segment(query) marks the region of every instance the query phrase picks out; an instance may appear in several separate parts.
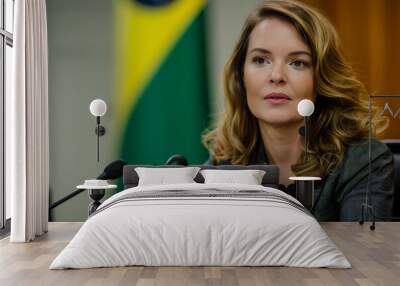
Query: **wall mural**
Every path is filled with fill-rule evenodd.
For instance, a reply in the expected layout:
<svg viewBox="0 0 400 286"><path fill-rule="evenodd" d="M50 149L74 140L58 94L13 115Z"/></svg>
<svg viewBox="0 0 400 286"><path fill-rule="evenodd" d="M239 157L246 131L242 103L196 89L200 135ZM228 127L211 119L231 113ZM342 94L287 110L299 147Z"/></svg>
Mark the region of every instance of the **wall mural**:
<svg viewBox="0 0 400 286"><path fill-rule="evenodd" d="M399 117L400 111L400 107L391 107L390 103L389 102L385 102L383 107L380 113L380 116L388 116L393 119L395 119ZM400 99L400 96L399 97Z"/></svg>
<svg viewBox="0 0 400 286"><path fill-rule="evenodd" d="M375 95L371 97L371 102L372 106L376 107L378 111L379 116L386 117L388 120L388 126L384 133L380 135L380 138L386 140L400 140L399 125L397 121L400 119L400 95Z"/></svg>
<svg viewBox="0 0 400 286"><path fill-rule="evenodd" d="M120 140L120 157L131 164L162 164L172 155L178 153L187 157L190 164L203 163L208 157L206 149L201 145L201 134L208 125L209 105L206 58L205 19L206 0L152 0L118 0L114 2L116 44L115 107L116 125Z"/></svg>

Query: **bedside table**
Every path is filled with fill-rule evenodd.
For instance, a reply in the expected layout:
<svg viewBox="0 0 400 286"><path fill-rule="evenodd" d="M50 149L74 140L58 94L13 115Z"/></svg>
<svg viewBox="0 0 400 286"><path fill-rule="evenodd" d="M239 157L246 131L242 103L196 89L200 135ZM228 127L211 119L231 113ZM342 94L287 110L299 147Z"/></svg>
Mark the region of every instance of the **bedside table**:
<svg viewBox="0 0 400 286"><path fill-rule="evenodd" d="M303 177L291 177L288 179L295 181L296 191L296 199L297 199L309 210L311 210L314 205L314 182L322 179L319 177L313 177L305 176Z"/></svg>
<svg viewBox="0 0 400 286"><path fill-rule="evenodd" d="M100 200L104 197L105 193L105 190L110 189L116 189L118 185L93 186L95 185L79 185L75 188L80 189L84 189L88 190L88 194L92 201L89 205L88 208L88 213L89 217L101 204Z"/></svg>

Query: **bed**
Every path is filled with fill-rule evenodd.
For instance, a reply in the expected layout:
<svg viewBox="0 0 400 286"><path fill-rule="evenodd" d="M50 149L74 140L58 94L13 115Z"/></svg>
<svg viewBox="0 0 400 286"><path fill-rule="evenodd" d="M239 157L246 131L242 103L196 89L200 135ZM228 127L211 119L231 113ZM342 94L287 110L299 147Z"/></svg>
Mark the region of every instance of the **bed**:
<svg viewBox="0 0 400 286"><path fill-rule="evenodd" d="M50 265L50 269L109 267L136 265L153 266L277 266L351 268L350 263L327 235L312 215L297 200L277 189L279 177L279 167L270 165L252 166L197 166L202 171L197 173L192 182L145 185L140 185L138 173L141 166L129 165L124 167L124 181L125 189L103 202L95 213L90 216L75 236ZM247 170L262 170L261 184L239 183L231 178L232 182L224 183L204 180L204 170L236 170L243 173Z"/></svg>

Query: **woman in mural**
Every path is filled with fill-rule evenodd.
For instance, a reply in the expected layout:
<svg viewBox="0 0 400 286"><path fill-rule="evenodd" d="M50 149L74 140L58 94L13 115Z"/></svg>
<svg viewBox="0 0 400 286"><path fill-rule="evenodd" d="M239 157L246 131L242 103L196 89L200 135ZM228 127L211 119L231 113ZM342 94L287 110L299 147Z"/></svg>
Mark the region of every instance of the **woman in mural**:
<svg viewBox="0 0 400 286"><path fill-rule="evenodd" d="M304 4L292 1L268 1L250 14L244 25L241 36L225 68L224 77L225 101L225 111L216 128L205 134L203 139L210 152L209 164L275 164L280 166L280 182L284 191L291 193L295 189L288 178L292 176L318 176L323 179L316 185L316 199L312 212L318 220L340 220L347 221L358 220L361 214L361 206L365 199L369 171L368 138L369 133L367 92L362 83L356 79L352 69L345 60L340 48L337 33L328 20L317 11ZM392 155L386 145L376 140L372 140L372 174L370 184L375 214L379 218L391 216L393 200L393 181L394 171ZM297 105L301 99L309 99L314 102L315 110L310 120L308 161L304 161L304 139L299 132L304 120L297 112ZM375 133L381 132L385 126L385 122L377 117Z"/></svg>

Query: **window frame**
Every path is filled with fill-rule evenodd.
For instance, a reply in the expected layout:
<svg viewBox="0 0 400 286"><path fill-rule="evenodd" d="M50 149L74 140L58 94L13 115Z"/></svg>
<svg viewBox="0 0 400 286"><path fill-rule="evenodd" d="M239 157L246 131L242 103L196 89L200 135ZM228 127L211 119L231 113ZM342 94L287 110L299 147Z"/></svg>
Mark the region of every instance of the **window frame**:
<svg viewBox="0 0 400 286"><path fill-rule="evenodd" d="M0 0L1 10L0 33L0 64L1 62L0 71L0 140L0 236L6 234L4 233L9 232L10 226L10 219L6 219L6 202L5 175L5 127L6 129L5 120L5 103L6 85L8 84L5 79L6 77L6 46L13 48L13 34L6 30L6 17L9 17L10 15L6 15L6 0ZM12 13L14 14L15 0L9 0L12 1ZM14 22L14 15L11 16Z"/></svg>

